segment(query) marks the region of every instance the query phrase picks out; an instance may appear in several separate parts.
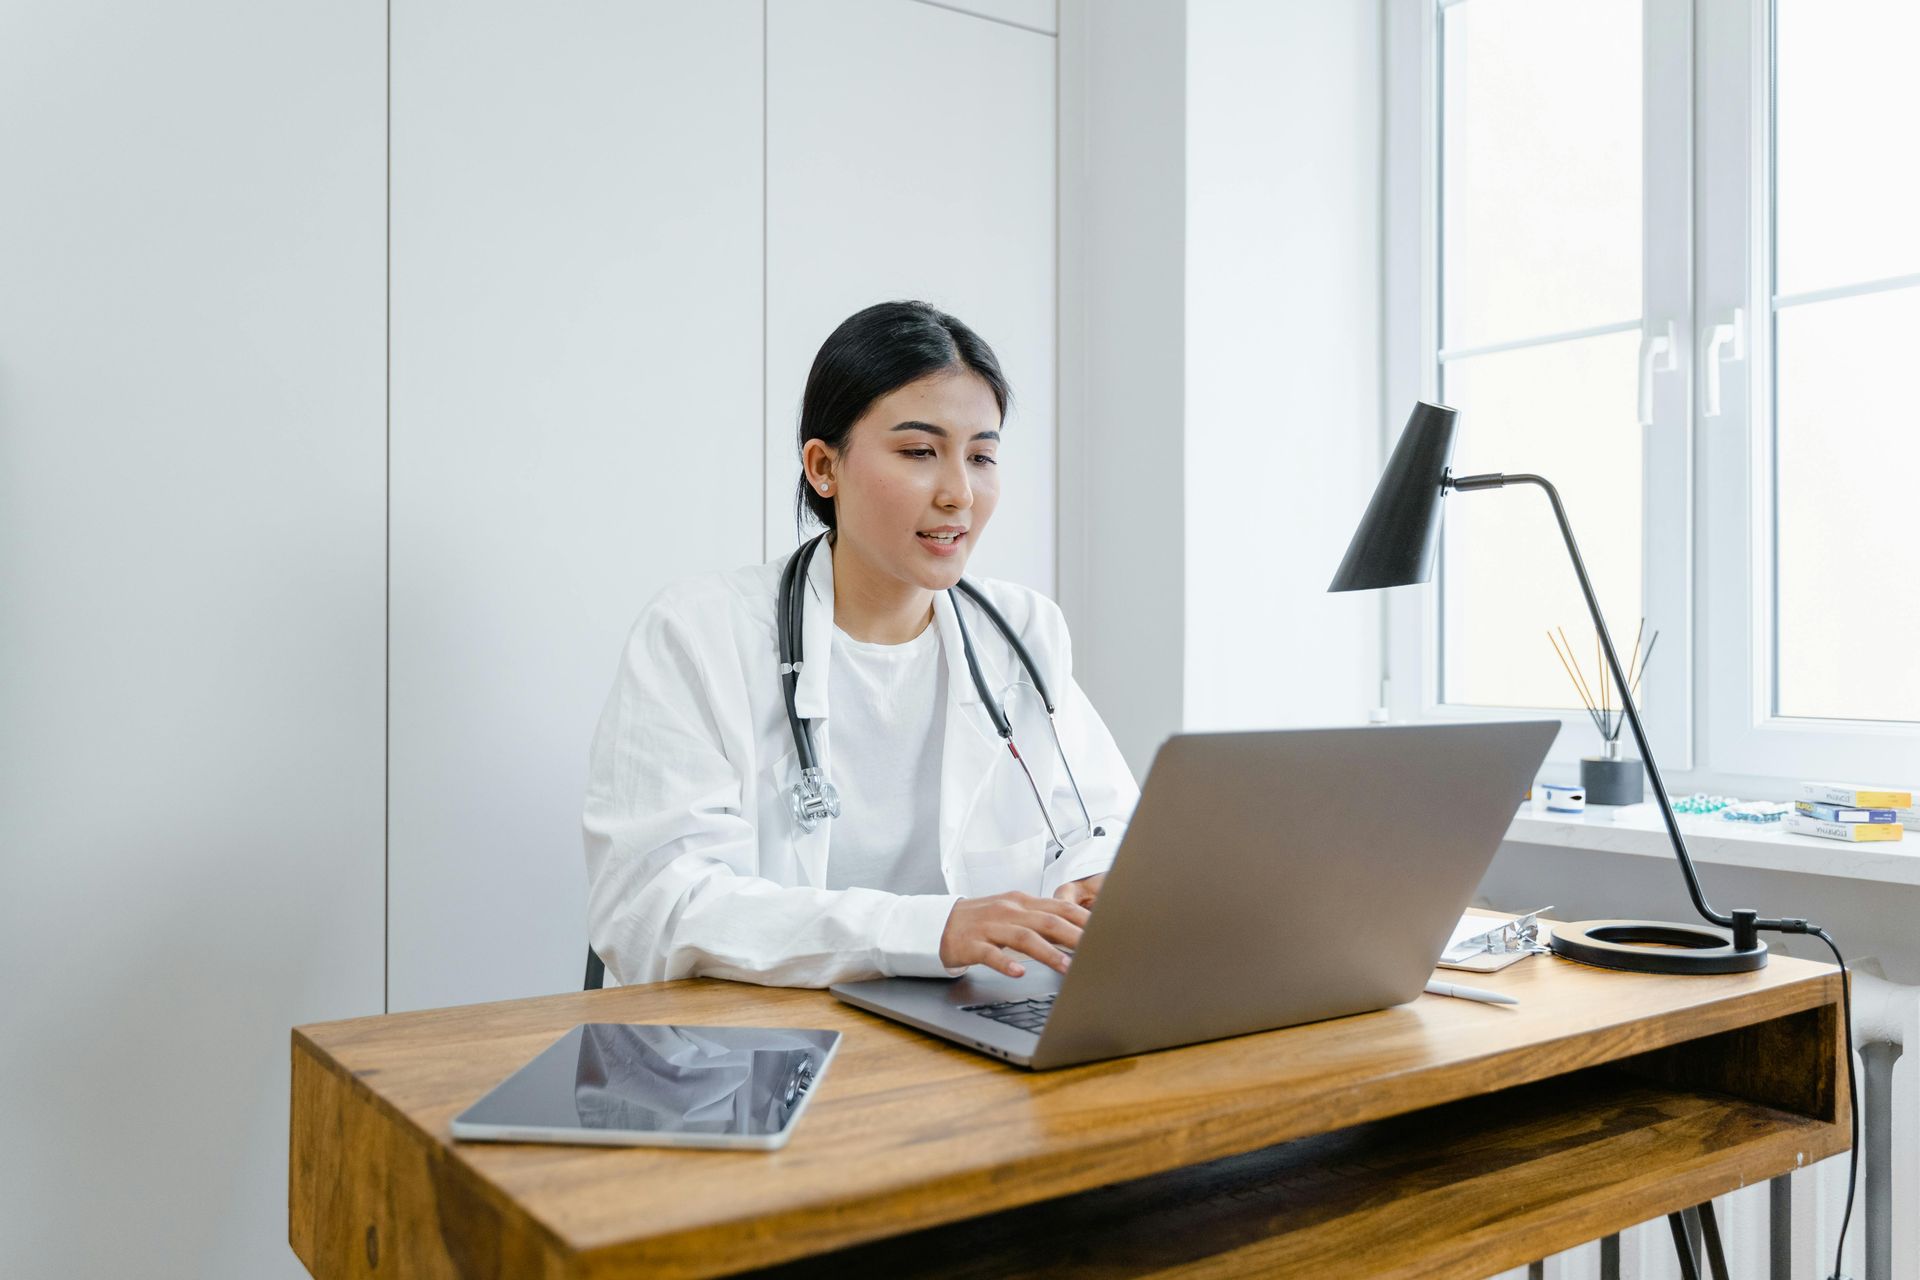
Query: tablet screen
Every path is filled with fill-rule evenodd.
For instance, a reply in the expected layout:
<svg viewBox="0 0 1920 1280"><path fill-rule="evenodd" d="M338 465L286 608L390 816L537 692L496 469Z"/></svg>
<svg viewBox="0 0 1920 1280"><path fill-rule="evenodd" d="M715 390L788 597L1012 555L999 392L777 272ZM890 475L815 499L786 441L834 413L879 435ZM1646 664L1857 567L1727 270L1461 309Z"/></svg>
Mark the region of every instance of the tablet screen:
<svg viewBox="0 0 1920 1280"><path fill-rule="evenodd" d="M799 1029L596 1023L577 1026L456 1119L454 1137L596 1142L653 1140L708 1145L733 1139L752 1143L781 1135L793 1123L841 1037L837 1031Z"/></svg>

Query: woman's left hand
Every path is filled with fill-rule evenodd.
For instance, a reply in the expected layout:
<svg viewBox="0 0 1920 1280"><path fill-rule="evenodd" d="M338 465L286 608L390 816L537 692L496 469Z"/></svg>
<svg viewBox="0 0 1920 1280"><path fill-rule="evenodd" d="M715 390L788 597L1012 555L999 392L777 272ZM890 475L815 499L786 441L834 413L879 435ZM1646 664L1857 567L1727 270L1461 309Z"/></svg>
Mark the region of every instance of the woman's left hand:
<svg viewBox="0 0 1920 1280"><path fill-rule="evenodd" d="M1106 877L1106 873L1100 873L1095 875L1063 884L1054 891L1052 896L1091 909Z"/></svg>

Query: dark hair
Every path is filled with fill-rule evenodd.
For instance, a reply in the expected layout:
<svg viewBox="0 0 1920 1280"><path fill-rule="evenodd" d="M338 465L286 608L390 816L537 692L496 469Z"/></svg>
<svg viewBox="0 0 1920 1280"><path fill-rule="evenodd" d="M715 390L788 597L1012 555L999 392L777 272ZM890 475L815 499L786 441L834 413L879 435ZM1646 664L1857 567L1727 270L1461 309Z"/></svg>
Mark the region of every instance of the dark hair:
<svg viewBox="0 0 1920 1280"><path fill-rule="evenodd" d="M817 354L805 385L797 439L802 452L808 440L818 439L836 450L843 448L853 425L876 400L916 380L943 370L971 371L991 388L1003 423L1012 394L993 351L976 333L954 317L920 301L890 301L867 307L842 322L828 337ZM801 530L808 514L828 529L836 528L833 501L815 491L802 473L796 496L796 530Z"/></svg>

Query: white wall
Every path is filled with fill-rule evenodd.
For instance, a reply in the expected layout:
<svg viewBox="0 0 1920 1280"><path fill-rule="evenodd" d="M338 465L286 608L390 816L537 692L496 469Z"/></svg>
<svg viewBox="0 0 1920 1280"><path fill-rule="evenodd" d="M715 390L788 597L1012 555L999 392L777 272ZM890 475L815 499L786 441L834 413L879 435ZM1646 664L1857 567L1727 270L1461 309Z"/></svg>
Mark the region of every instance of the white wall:
<svg viewBox="0 0 1920 1280"><path fill-rule="evenodd" d="M1328 597L1324 592L1376 477L1381 435L1379 305L1381 24L1378 5L1347 0L1181 0L1071 0L1061 6L1061 600L1075 629L1078 672L1136 771L1143 773L1160 741L1177 730L1362 722L1379 697L1379 603L1370 597Z"/></svg>
<svg viewBox="0 0 1920 1280"><path fill-rule="evenodd" d="M1186 616L1184 726L1194 730L1362 723L1378 700L1381 601L1376 593L1325 593L1377 478L1380 455L1380 297L1381 25L1378 5L1345 1L1188 0L1185 481Z"/></svg>
<svg viewBox="0 0 1920 1280"><path fill-rule="evenodd" d="M378 6L305 3L102 4L67 1L0 8L0 610L0 1133L0 1276L297 1276L284 1239L289 1027L379 1010L381 1001L384 579L384 14Z"/></svg>
<svg viewBox="0 0 1920 1280"><path fill-rule="evenodd" d="M1138 776L1143 776L1155 749L1182 721L1184 554L1185 217L1186 5L1183 0L1063 0L1060 11L1060 601L1073 633L1076 676Z"/></svg>

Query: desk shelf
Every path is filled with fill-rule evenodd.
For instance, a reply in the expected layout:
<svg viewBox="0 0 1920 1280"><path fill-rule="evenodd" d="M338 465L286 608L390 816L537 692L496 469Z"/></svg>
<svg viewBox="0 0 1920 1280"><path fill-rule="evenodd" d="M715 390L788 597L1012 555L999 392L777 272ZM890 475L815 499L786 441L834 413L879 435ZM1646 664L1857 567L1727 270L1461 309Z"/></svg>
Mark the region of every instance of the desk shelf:
<svg viewBox="0 0 1920 1280"><path fill-rule="evenodd" d="M920 1280L1111 1280L1115 1277L1205 1278L1299 1276L1465 1277L1490 1275L1639 1222L1651 1220L1767 1177L1803 1154L1830 1146L1820 1121L1724 1096L1667 1088L1618 1072L1599 1069L1292 1142L1239 1156L748 1274L755 1280L835 1280L852 1275Z"/></svg>

